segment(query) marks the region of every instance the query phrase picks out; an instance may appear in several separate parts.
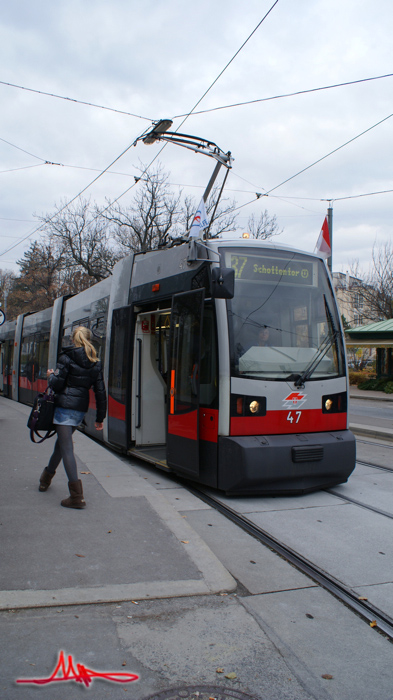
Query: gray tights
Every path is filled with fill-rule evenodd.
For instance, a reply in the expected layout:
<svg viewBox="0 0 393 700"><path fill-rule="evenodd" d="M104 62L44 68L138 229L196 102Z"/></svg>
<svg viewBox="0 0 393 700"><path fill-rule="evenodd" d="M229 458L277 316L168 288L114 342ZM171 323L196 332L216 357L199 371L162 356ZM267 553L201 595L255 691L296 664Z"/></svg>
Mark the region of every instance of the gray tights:
<svg viewBox="0 0 393 700"><path fill-rule="evenodd" d="M67 425L56 425L57 438L53 452L46 469L50 474L54 474L62 458L69 483L70 482L74 482L78 480L77 466L74 454L73 446L72 435L76 428L75 426Z"/></svg>

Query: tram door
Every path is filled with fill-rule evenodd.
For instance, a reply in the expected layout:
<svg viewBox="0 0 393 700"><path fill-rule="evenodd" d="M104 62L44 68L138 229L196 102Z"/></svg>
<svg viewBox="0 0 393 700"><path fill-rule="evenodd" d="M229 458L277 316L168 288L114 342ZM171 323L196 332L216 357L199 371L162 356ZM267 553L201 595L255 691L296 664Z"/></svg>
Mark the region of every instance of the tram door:
<svg viewBox="0 0 393 700"><path fill-rule="evenodd" d="M199 476L199 392L201 349L201 335L203 318L204 290L200 289L193 291L175 295L172 302L168 360L167 439L167 464L176 470L194 476Z"/></svg>
<svg viewBox="0 0 393 700"><path fill-rule="evenodd" d="M2 345L0 343L0 392L3 392L4 386L4 350Z"/></svg>
<svg viewBox="0 0 393 700"><path fill-rule="evenodd" d="M6 340L2 345L2 358L3 380L3 395L11 399L12 397L12 377L13 359L13 355L14 345L12 340Z"/></svg>
<svg viewBox="0 0 393 700"><path fill-rule="evenodd" d="M166 383L163 371L166 358L161 359L160 354L161 347L159 341L161 325L169 324L169 309L164 312L140 312L136 320L134 340L134 351L131 412L132 416L131 435L137 449L153 456L161 462L165 462L166 424Z"/></svg>

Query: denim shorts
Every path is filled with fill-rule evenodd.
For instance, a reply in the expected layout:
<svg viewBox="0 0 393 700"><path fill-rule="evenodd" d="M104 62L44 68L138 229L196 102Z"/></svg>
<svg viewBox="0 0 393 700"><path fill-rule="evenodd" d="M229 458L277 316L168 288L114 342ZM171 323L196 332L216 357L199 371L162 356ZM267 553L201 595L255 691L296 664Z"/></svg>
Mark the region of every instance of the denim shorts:
<svg viewBox="0 0 393 700"><path fill-rule="evenodd" d="M79 426L82 421L84 417L85 413L80 411L59 407L55 408L53 423L55 425L62 425Z"/></svg>

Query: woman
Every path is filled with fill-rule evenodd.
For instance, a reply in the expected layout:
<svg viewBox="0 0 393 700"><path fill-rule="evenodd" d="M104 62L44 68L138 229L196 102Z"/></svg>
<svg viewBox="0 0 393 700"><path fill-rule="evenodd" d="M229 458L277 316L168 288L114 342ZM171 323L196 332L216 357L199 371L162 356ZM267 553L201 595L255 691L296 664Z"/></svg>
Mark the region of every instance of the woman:
<svg viewBox="0 0 393 700"><path fill-rule="evenodd" d="M68 479L70 497L61 501L61 505L65 507L82 509L86 505L83 494L82 483L78 478L77 467L73 447L72 435L77 426L82 422L89 405L89 389L93 387L96 399L96 421L95 426L97 430L103 430L103 423L106 413L106 393L102 373L102 367L91 341L91 331L82 325L73 330L72 338L73 346L64 349L58 361L55 372L52 368L47 371L48 379L48 384L54 391L56 395L55 404L54 423L57 434L57 439L54 450L48 465L43 471L40 477L39 491L47 491L58 466L62 458Z"/></svg>

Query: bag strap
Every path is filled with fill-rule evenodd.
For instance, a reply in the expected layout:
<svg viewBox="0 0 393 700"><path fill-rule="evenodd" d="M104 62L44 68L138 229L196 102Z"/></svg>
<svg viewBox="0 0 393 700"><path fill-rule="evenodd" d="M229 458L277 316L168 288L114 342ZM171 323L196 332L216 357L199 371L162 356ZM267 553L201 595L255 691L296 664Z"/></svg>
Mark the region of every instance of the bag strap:
<svg viewBox="0 0 393 700"><path fill-rule="evenodd" d="M37 409L33 414L32 422L33 424L30 430L30 438L33 443L38 444L42 443L45 440L55 435L57 430L51 429L47 431L44 437L41 436L39 432L35 430L35 425L38 419L39 415L39 411ZM49 401L54 402L55 393L51 387L47 387L43 393L47 395ZM35 440L34 434L36 434L41 440Z"/></svg>
<svg viewBox="0 0 393 700"><path fill-rule="evenodd" d="M31 441L37 444L41 444L40 443L56 434L56 430L49 430L43 438L38 431L34 431L34 429L30 429L30 437ZM40 440L36 440L34 436L35 433L39 438L42 438Z"/></svg>

